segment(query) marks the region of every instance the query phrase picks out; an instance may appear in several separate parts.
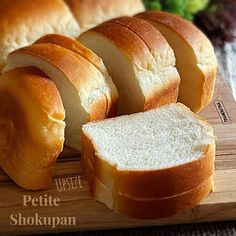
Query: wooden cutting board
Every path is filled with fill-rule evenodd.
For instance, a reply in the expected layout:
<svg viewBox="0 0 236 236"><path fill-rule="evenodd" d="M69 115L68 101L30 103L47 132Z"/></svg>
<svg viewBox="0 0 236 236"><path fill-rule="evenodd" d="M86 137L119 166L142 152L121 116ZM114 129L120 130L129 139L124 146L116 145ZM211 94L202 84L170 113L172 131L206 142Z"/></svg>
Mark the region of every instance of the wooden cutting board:
<svg viewBox="0 0 236 236"><path fill-rule="evenodd" d="M55 171L55 176L51 190L34 192L24 190L18 187L0 170L0 234L24 234L92 230L121 228L162 225L167 224L181 224L194 222L236 220L236 104L227 86L220 77L218 77L213 102L199 114L213 125L217 141L216 161L215 166L216 168L214 177L215 183L215 191L208 196L203 202L193 209L179 215L159 220L139 220L117 215L103 205L91 199L86 181L81 168L79 155L66 148L56 164ZM55 202L50 206L42 206L46 205L45 201L41 201L41 206L34 206L28 203L24 206L24 198L28 201L33 199L35 205L40 200L40 196L48 198L48 205L50 205L48 197L53 198ZM57 222L62 225L56 226ZM37 216L41 221L37 221Z"/></svg>

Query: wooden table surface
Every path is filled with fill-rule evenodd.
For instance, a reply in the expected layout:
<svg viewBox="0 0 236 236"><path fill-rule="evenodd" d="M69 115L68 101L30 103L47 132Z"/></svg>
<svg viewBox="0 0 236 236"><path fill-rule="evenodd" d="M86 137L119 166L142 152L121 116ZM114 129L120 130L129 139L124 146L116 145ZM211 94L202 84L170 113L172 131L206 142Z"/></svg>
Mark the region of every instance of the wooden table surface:
<svg viewBox="0 0 236 236"><path fill-rule="evenodd" d="M24 190L18 187L0 169L0 230L1 234L14 234L19 233L23 234L76 231L108 229L124 228L173 224L182 224L196 222L232 220L236 220L236 105L227 87L221 78L218 76L214 98L211 104L199 114L213 125L217 141L217 147L214 178L215 182L215 191L208 196L205 200L193 209L179 215L163 219L151 220L138 220L115 214L103 205L93 200L90 196L87 183L80 165L79 155L69 149L65 149L55 166L55 175L52 186L49 190L33 192ZM40 226L40 225L25 226L12 224L11 215L18 216L20 215L26 217L35 217L35 214L45 217L76 217L76 225L68 226L68 225L53 227L49 225ZM23 197L27 195L38 198L45 195L60 199L60 205L47 207L39 206L23 206ZM62 189L60 183L64 184L64 189Z"/></svg>

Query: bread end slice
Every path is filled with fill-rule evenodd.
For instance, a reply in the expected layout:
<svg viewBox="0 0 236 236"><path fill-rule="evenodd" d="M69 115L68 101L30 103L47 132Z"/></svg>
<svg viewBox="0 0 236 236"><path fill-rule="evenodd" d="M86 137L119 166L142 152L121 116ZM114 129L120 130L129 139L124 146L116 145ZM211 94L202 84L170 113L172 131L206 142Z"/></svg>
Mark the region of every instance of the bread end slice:
<svg viewBox="0 0 236 236"><path fill-rule="evenodd" d="M24 188L32 190L37 190L49 188L51 183L55 161L63 148L65 123L64 124L65 113L60 96L53 82L42 73L34 68L24 68L10 71L2 75L0 79L0 98L3 102L0 108L0 166L18 185Z"/></svg>
<svg viewBox="0 0 236 236"><path fill-rule="evenodd" d="M149 11L136 15L136 17L146 20L158 29L166 39L174 51L176 59L176 66L179 72L181 79L178 101L190 107L192 111L197 112L199 111L209 104L212 99L214 90L217 68L217 61L213 46L208 38L195 26L188 21L183 19L182 18L170 13L154 11Z"/></svg>

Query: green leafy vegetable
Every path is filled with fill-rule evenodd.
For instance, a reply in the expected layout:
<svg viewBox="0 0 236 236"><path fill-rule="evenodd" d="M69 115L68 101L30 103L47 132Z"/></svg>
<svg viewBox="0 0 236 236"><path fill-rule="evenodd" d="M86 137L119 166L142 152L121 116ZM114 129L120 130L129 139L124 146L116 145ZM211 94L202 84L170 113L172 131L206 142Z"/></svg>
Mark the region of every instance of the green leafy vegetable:
<svg viewBox="0 0 236 236"><path fill-rule="evenodd" d="M152 1L150 3L150 7L151 9L160 10L162 9L162 7L160 3L161 2L155 1L156 2Z"/></svg>
<svg viewBox="0 0 236 236"><path fill-rule="evenodd" d="M147 10L162 10L170 12L176 14L185 18L189 20L193 20L195 14L200 11L206 8L207 4L208 4L209 0L143 0L145 6Z"/></svg>
<svg viewBox="0 0 236 236"><path fill-rule="evenodd" d="M199 11L204 10L207 5L209 1L207 0L197 0L199 1L193 0L187 0L186 3L186 10L187 12L195 14L196 13Z"/></svg>
<svg viewBox="0 0 236 236"><path fill-rule="evenodd" d="M178 14L176 15L184 16L186 7L186 1L184 0L165 0L167 1L163 1L164 10L174 13Z"/></svg>
<svg viewBox="0 0 236 236"><path fill-rule="evenodd" d="M159 0L143 0L145 6L147 10L161 10L162 8L161 4Z"/></svg>

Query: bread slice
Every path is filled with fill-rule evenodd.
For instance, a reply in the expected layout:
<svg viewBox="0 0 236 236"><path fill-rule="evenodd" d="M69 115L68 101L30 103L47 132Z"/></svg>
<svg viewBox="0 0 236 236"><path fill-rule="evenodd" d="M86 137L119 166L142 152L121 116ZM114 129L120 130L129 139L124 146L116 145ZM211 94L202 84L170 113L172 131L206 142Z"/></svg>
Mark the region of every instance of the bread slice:
<svg viewBox="0 0 236 236"><path fill-rule="evenodd" d="M117 213L125 215L130 217L144 219L150 219L167 217L173 215L183 212L194 207L202 201L210 192L213 188L213 177L211 176L205 180L197 186L185 192L179 193L179 194L161 198L139 198L113 191L105 186L97 177L89 178L88 177L89 184L93 198L98 201L106 205L108 208L113 210ZM85 168L90 177L92 177L93 170L92 170L91 166L87 164ZM145 192L145 186L141 186Z"/></svg>
<svg viewBox="0 0 236 236"><path fill-rule="evenodd" d="M18 67L34 66L45 72L55 83L60 93L66 112L66 145L80 151L81 147L81 126L89 121L102 119L105 118L109 108L107 94L110 94L110 88L101 72L92 64L81 56L71 51L54 44L35 44L28 47L20 49L11 53L8 57L8 62L6 70Z"/></svg>
<svg viewBox="0 0 236 236"><path fill-rule="evenodd" d="M84 32L106 21L117 17L124 16L131 16L136 14L145 10L144 6L141 0L85 0L87 1L79 0L64 0L68 5L73 13L79 24L81 28L81 32Z"/></svg>
<svg viewBox="0 0 236 236"><path fill-rule="evenodd" d="M94 199L106 205L109 209L113 209L117 213L132 217L134 218L147 219L161 218L169 216L180 213L184 211L192 208L202 201L209 193L214 187L212 175L197 186L187 191L180 193L179 194L161 198L149 197L151 198L134 197L123 193L117 192L105 186L95 174L93 167L86 159L82 162L87 175L87 177L92 195Z"/></svg>
<svg viewBox="0 0 236 236"><path fill-rule="evenodd" d="M214 89L217 67L217 62L213 47L205 35L191 23L179 17L169 13L153 11L147 11L136 16L143 19L144 19L153 24L162 34L171 46L174 51L176 59L176 65L181 78L181 80L178 101L190 107L192 111L197 112L209 104L212 99Z"/></svg>
<svg viewBox="0 0 236 236"><path fill-rule="evenodd" d="M70 50L78 55L83 57L95 66L103 75L110 89L109 93L107 93L108 105L107 113L106 117L112 117L116 115L116 110L118 99L118 93L116 88L104 64L101 58L100 58L94 53L89 49L85 47L81 44L73 39L63 35L55 34L48 34L37 40L35 43L39 44L42 43L50 43L58 45L69 50Z"/></svg>
<svg viewBox="0 0 236 236"><path fill-rule="evenodd" d="M158 103L158 106L165 105L169 101L176 102L178 95L179 90L180 78L176 68L175 67L175 59L173 55L173 51L171 50L169 45L161 34L155 30L155 29L151 24L147 24L145 20L133 17L122 17L111 20L110 22L119 24L127 28L134 33L145 43L149 50L153 58L153 65L154 73L157 73L162 81L163 87L161 96L164 96L156 101L156 99L151 100L150 102L146 104L145 110L151 109L156 107L156 103ZM160 92L153 95L153 97L160 96Z"/></svg>
<svg viewBox="0 0 236 236"><path fill-rule="evenodd" d="M165 198L157 199L143 200L130 198L125 196L121 194L114 193L113 197L114 199L114 208L115 212L135 218L146 219L154 219L166 217L181 213L194 207L198 205L211 191L213 187L213 179L214 178L210 177L202 183L195 188L181 194ZM102 201L106 201L106 198L101 198Z"/></svg>
<svg viewBox="0 0 236 236"><path fill-rule="evenodd" d="M63 0L55 0L51 1L45 0L18 0L13 2L8 0L0 0L0 5L0 74L2 69L6 63L7 55L11 52L19 48L27 46L31 44L36 40L46 34L53 33L64 34L73 37L78 37L80 33L80 29L79 25L76 21L69 9Z"/></svg>
<svg viewBox="0 0 236 236"><path fill-rule="evenodd" d="M82 160L90 163L94 170L94 177L98 177L102 184L113 191L117 192L137 198L161 198L179 194L183 192L188 191L196 187L212 175L214 167L215 145L214 136L212 127L200 119L182 104L170 104L153 110L128 116L124 116L93 123L89 123L83 126L83 147Z"/></svg>
<svg viewBox="0 0 236 236"><path fill-rule="evenodd" d="M114 21L107 22L82 34L79 38L80 42L92 50L102 58L118 90L119 95L118 114L129 114L146 110L164 105L171 102L176 102L179 83L179 76L175 66L175 59L173 51L165 40L155 28L145 21L131 18L126 18L130 23L130 27L135 30L131 30L127 27ZM146 33L148 28L150 34L148 42L143 41L148 37ZM153 41L152 46L149 49L150 44L151 36ZM136 24L140 25L138 30ZM139 35L135 32L139 30Z"/></svg>
<svg viewBox="0 0 236 236"><path fill-rule="evenodd" d="M0 111L0 167L20 186L27 189L34 190L45 189L50 187L53 171L54 164L58 156L63 149L65 122L64 124L65 113L60 96L53 82L46 77L43 73L34 68L23 68L13 70L3 74L0 78L0 98L1 102Z"/></svg>

